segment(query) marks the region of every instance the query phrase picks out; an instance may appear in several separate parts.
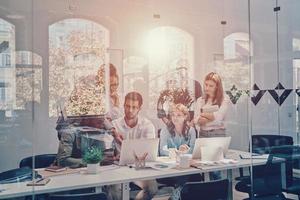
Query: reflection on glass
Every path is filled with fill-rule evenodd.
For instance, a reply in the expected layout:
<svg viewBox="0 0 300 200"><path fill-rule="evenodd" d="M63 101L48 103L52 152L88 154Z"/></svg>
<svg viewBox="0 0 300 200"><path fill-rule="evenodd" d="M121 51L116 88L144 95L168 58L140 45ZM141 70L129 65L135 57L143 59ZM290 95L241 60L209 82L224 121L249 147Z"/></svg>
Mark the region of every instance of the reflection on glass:
<svg viewBox="0 0 300 200"><path fill-rule="evenodd" d="M293 38L293 42L292 43L293 47L293 51L300 51L300 38Z"/></svg>
<svg viewBox="0 0 300 200"><path fill-rule="evenodd" d="M6 111L12 111L16 105L16 98L15 69L14 56L15 46L15 26L9 23L2 19L0 19L0 109L3 114L4 118Z"/></svg>
<svg viewBox="0 0 300 200"><path fill-rule="evenodd" d="M104 96L104 76L101 77L101 80L97 80L95 76L105 72L98 67L100 66L108 61L107 50L106 52L109 42L109 33L107 29L99 24L89 21L81 19L67 19L50 25L49 30L49 116L56 116L59 107L66 106L67 108L68 115L87 115L103 113L105 108L103 94ZM91 95L99 97L87 99ZM95 84L101 82L99 86ZM80 96L81 100L76 99Z"/></svg>
<svg viewBox="0 0 300 200"><path fill-rule="evenodd" d="M147 40L147 52L149 63L149 90L150 107L155 108L157 101L159 93L157 93L157 88L163 89L170 86L169 83L171 82L175 84L174 87L187 87L188 83L187 82L188 76L193 80L194 64L194 40L192 35L185 31L176 27L167 26L163 27L159 27L152 30L149 34Z"/></svg>
<svg viewBox="0 0 300 200"><path fill-rule="evenodd" d="M42 89L42 58L38 55L29 51L17 51L16 54L16 109L25 109L25 104L33 99L35 102L40 103L40 96Z"/></svg>
<svg viewBox="0 0 300 200"><path fill-rule="evenodd" d="M250 52L249 34L240 32L238 33L233 33L229 35L224 38L224 58L222 58L222 55L215 55L214 60L217 72L223 77L223 82L225 90L230 90L233 86L233 85L239 89L243 89L245 90L249 88L249 68L248 61L250 55L251 57L254 53Z"/></svg>
<svg viewBox="0 0 300 200"><path fill-rule="evenodd" d="M293 71L294 76L293 81L293 88L297 89L295 90L296 92L294 100L294 104L296 107L296 131L298 134L297 141L298 139L297 144L299 144L300 143L299 139L300 125L300 59L294 59L293 62Z"/></svg>

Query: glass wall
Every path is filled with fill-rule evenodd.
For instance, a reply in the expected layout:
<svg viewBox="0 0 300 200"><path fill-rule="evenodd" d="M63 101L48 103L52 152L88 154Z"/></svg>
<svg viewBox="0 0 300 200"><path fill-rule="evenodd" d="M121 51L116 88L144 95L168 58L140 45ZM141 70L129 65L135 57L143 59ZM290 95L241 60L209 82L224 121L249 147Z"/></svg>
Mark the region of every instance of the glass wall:
<svg viewBox="0 0 300 200"><path fill-rule="evenodd" d="M297 191L300 186L297 181L297 174L299 167L298 162L299 151L298 147L299 141L299 86L297 81L299 77L297 61L297 35L299 28L297 9L300 5L298 1L259 1L253 0L249 1L250 31L251 39L258 42L253 44L253 57L251 55L252 87L251 99L253 103L251 107L251 134L252 140L251 151L257 153L265 153L269 154L268 163L263 167L252 167L252 195L259 196L265 195L275 198L284 195L292 199L297 199ZM283 161L280 164L275 162L275 159ZM253 163L256 159L253 155ZM271 182L275 183L270 186ZM263 11L264 15L260 15Z"/></svg>
<svg viewBox="0 0 300 200"><path fill-rule="evenodd" d="M294 145L299 144L300 116L300 28L298 11L300 4L295 0L291 0L287 3L282 0L221 0L199 1L195 0L183 1L122 1L118 0L104 1L92 0L88 2L77 0L48 0L44 1L32 0L1 0L0 5L0 159L0 172L18 168L21 159L44 154L57 154L62 136L66 133L75 133L90 141L81 146L96 144L103 147L102 142L110 141L109 148L113 145L109 139L102 138L97 143L82 127L91 127L104 130L103 119L113 120L123 116L124 97L128 92L137 91L143 96L143 105L140 114L152 122L157 133L166 126L165 121L172 103L181 103L186 106L192 119L196 117L196 102L208 92L204 89L206 75L211 72L219 74L222 80L224 99L228 100L228 106L224 126L227 135L231 137L230 149L248 152L255 151L256 145L254 138L259 135L291 136ZM243 175L253 181L251 189L255 194L255 168L243 168ZM243 199L248 197L248 193L237 188L233 190L233 199ZM241 169L233 169L233 189L240 181ZM78 145L80 157L85 152Z"/></svg>

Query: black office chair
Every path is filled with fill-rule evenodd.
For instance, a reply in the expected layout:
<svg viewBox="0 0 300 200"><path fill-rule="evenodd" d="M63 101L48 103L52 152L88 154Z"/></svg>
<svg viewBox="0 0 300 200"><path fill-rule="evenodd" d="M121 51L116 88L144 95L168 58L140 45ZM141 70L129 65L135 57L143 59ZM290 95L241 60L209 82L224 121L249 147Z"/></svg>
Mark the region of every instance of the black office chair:
<svg viewBox="0 0 300 200"><path fill-rule="evenodd" d="M251 199L273 199L287 199L282 192L285 192L295 194L299 197L300 193L300 179L293 177L293 169L296 162L300 160L300 149L298 146L286 145L280 146L275 146L269 149L270 150L268 159L266 165L262 166L257 172L257 168L253 168L253 183L250 178L237 183L236 188L239 191L248 193ZM283 163L285 167L285 171L283 171L282 165ZM283 179L284 176L287 179Z"/></svg>
<svg viewBox="0 0 300 200"><path fill-rule="evenodd" d="M185 184L181 190L181 200L196 200L200 199L209 200L227 200L228 198L228 186L229 182L228 179L222 179L224 180L220 180L205 182L189 182Z"/></svg>
<svg viewBox="0 0 300 200"><path fill-rule="evenodd" d="M35 178L39 178L41 176L36 173L34 173L32 169L28 167L24 167L20 168L14 169L0 173L0 184L6 184L11 183L22 182L32 180L35 175Z"/></svg>
<svg viewBox="0 0 300 200"><path fill-rule="evenodd" d="M90 193L72 194L59 194L61 193L51 194L49 196L49 200L107 200L107 197L105 193L101 192L99 193Z"/></svg>
<svg viewBox="0 0 300 200"><path fill-rule="evenodd" d="M298 177L294 177L293 169L295 169L295 165L298 168L300 160L300 148L299 146L285 145L286 146L273 147L270 154L268 161L268 163L270 159L275 160L273 159L279 158L284 159L285 163L285 173L284 175L286 179L282 186L282 190L287 193L298 195L298 199L300 199L300 178Z"/></svg>
<svg viewBox="0 0 300 200"><path fill-rule="evenodd" d="M33 164L33 159L34 157L35 165L35 169L40 168L44 168L50 166L54 161L56 157L56 154L41 154L43 155L39 155L27 157L21 160L20 164L19 162L19 166L20 168L24 167L28 167L32 168Z"/></svg>
<svg viewBox="0 0 300 200"><path fill-rule="evenodd" d="M271 149L271 147L277 146L288 145L293 145L293 138L289 136L277 135L252 135L252 153L265 154L269 154ZM236 180L241 181L244 179L249 179L249 176L244 176L243 169L241 168L239 170L240 172L240 176L236 178ZM257 172L258 173L262 170L258 170L260 169L263 169L263 166L257 166L253 168L255 168ZM260 176L264 174L257 174L257 176ZM250 173L250 169L249 167L249 171ZM250 151L250 146L249 149Z"/></svg>

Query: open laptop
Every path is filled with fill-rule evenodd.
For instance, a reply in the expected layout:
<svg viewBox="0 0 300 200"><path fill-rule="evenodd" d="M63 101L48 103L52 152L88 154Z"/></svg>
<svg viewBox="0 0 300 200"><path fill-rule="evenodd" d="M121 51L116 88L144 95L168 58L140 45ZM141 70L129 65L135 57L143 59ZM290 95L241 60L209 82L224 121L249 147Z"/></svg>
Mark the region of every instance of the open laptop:
<svg viewBox="0 0 300 200"><path fill-rule="evenodd" d="M194 148L192 156L193 159L201 159L201 147L206 146L218 146L222 148L224 156L225 156L228 151L229 145L230 145L231 137L229 136L227 137L216 137L202 138L198 138L196 139Z"/></svg>
<svg viewBox="0 0 300 200"><path fill-rule="evenodd" d="M141 156L145 153L149 153L148 154L146 158L146 161L156 161L158 153L159 138L154 138L152 139L135 139L123 140L121 148L120 156L119 165L122 165L133 164L135 160L134 157L134 151L136 155L140 157Z"/></svg>

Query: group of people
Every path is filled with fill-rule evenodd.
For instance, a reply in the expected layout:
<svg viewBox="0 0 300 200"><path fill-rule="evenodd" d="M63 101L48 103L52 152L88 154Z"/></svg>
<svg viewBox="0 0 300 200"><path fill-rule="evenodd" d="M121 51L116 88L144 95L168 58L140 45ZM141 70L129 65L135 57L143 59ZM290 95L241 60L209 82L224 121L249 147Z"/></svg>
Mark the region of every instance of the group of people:
<svg viewBox="0 0 300 200"><path fill-rule="evenodd" d="M168 156L171 148L175 148L179 151L185 153L192 153L197 135L200 137L217 137L226 135L224 123L225 115L228 107L229 101L225 96L223 90L222 82L220 76L216 73L212 72L206 75L204 82L204 94L196 101L194 120L190 119L188 108L182 104L178 104L170 106L168 118L169 121L164 128L161 129L160 134L159 154L162 156ZM117 91L119 83L119 79L116 68L110 63L110 110L105 120L107 124L105 128L110 129L114 140L115 148L115 159L118 159L123 140L128 139L153 138L157 136L154 126L151 121L139 114L143 104L143 98L141 94L135 91L127 93L123 102L121 101ZM80 167L84 165L80 156L78 145L78 141L76 138L76 127L72 127L69 131L65 131L61 136L57 160L57 165ZM139 181L133 182L142 189L137 195L135 199L147 199L157 192L157 184L156 180L150 180L146 181ZM108 186L108 193L109 199L120 199L121 189L118 185ZM220 173L212 173L210 178L215 179L220 177ZM179 177L178 182L182 182L183 179Z"/></svg>

